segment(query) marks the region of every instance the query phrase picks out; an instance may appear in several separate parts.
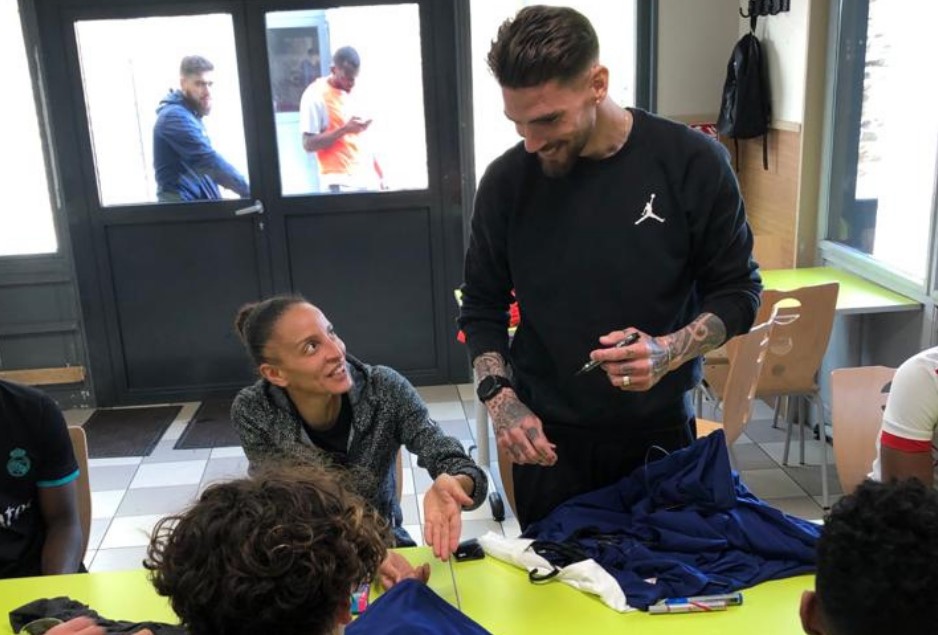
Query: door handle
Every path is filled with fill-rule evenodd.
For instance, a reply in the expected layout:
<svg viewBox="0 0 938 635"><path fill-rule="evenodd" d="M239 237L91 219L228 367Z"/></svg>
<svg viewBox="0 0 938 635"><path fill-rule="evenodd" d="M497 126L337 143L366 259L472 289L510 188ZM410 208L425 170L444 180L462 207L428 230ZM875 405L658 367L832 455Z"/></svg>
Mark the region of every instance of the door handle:
<svg viewBox="0 0 938 635"><path fill-rule="evenodd" d="M255 200L253 204L249 206L235 210L235 216L243 216L255 214L264 214L264 207L263 203L259 200Z"/></svg>

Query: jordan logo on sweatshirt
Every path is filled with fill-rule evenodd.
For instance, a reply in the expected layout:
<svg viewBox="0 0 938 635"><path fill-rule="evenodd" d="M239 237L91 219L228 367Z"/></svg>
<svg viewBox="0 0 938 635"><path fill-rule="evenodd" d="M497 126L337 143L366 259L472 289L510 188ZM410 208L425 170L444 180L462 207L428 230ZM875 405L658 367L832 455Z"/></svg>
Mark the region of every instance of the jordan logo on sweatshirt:
<svg viewBox="0 0 938 635"><path fill-rule="evenodd" d="M634 224L637 225L650 218L655 220L660 223L664 223L665 219L655 214L653 210L653 203L656 196L653 192L650 198L644 207L640 217Z"/></svg>

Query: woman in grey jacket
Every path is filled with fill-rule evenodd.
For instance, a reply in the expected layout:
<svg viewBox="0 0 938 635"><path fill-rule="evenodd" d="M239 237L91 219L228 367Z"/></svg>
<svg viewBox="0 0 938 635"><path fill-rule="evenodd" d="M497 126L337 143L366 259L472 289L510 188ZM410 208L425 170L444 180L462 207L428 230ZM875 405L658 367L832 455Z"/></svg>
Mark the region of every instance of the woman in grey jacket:
<svg viewBox="0 0 938 635"><path fill-rule="evenodd" d="M414 387L392 368L367 365L346 354L345 346L322 311L299 296L279 296L242 307L235 321L238 332L262 379L241 391L232 405L232 418L252 468L263 461L279 461L342 465L350 470L355 489L390 522L400 547L414 543L401 526L401 514L395 491L395 459L402 444L418 458L418 465L427 469L434 481L424 498L424 537L438 558L446 560L458 545L462 510L478 507L487 495L487 481L482 471L467 455L459 440L446 436L432 419Z"/></svg>

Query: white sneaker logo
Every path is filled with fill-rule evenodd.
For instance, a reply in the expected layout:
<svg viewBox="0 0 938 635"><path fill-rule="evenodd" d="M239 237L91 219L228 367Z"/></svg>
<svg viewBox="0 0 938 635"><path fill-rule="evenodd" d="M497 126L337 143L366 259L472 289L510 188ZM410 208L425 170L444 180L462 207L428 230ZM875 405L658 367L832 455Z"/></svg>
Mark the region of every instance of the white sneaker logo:
<svg viewBox="0 0 938 635"><path fill-rule="evenodd" d="M638 225L650 218L655 220L660 223L664 223L665 219L655 214L653 210L653 203L656 195L653 193L648 201L645 205L639 219L635 221L634 225Z"/></svg>

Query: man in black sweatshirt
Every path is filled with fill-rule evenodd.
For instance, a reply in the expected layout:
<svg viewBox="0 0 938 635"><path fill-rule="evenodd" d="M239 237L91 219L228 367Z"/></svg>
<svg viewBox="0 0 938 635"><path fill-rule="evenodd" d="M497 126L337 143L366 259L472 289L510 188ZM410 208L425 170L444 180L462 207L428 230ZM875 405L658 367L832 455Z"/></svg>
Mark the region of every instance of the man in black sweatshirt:
<svg viewBox="0 0 938 635"><path fill-rule="evenodd" d="M499 446L512 455L516 506L522 529L571 496L612 483L646 461L658 458L654 446L670 452L692 441L694 419L689 392L701 377L700 356L750 328L760 301L761 280L751 255L753 239L726 149L698 132L640 110L619 108L608 95L608 70L598 62L598 40L587 18L568 8L530 6L502 25L488 55L488 64L502 88L505 112L524 140L490 164L478 188L465 267L460 327L465 333L479 383L478 394L493 419ZM520 306L521 322L509 349L507 322L512 289ZM602 361L601 370L574 376L588 359ZM639 339L630 345L614 347L635 332Z"/></svg>

